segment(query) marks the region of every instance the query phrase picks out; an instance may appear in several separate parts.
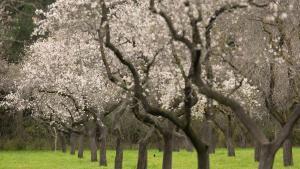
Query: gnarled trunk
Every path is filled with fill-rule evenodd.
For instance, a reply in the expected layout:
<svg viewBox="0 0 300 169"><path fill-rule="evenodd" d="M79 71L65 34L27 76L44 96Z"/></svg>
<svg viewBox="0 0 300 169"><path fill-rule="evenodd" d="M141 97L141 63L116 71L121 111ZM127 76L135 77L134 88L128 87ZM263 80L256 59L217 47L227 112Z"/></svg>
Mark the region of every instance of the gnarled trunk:
<svg viewBox="0 0 300 169"><path fill-rule="evenodd" d="M284 166L291 166L293 165L292 144L292 137L291 135L284 141L283 146L283 158Z"/></svg>

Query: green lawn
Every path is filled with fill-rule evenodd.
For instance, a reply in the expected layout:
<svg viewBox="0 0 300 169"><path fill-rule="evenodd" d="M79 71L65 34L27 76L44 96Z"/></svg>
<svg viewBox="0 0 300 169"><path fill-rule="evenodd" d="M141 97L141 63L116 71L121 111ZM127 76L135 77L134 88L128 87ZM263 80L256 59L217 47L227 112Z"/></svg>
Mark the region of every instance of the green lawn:
<svg viewBox="0 0 300 169"><path fill-rule="evenodd" d="M99 167L97 162L91 163L89 160L89 153L85 152L85 159L78 159L77 156L72 156L67 153L44 151L0 151L0 169L100 169L113 169L114 151L108 151L108 167ZM225 149L218 149L214 155L211 155L211 169L257 169L257 163L253 162L253 149L239 149L236 151L237 157L233 158L227 157ZM173 169L191 169L196 168L196 162L195 153L191 153L184 151L179 152L175 152L173 156ZM149 153L149 160L148 169L161 169L162 154L155 150L151 150ZM124 169L135 169L137 156L137 151L131 150L127 150L124 154ZM294 148L294 156L295 166L285 169L300 169L300 148ZM282 152L280 151L277 156L274 169L284 169L282 162Z"/></svg>

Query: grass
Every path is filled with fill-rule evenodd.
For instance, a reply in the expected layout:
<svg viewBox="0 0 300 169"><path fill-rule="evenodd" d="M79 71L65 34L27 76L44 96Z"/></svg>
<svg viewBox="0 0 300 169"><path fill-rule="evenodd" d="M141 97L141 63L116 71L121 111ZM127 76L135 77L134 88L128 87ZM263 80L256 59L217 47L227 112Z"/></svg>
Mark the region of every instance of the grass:
<svg viewBox="0 0 300 169"><path fill-rule="evenodd" d="M65 154L60 152L42 151L0 151L0 169L113 169L114 155L114 151L109 150L107 155L108 161L108 167L99 167L97 162L89 162L89 152L85 152L85 156L84 159L78 159L76 155L72 156L67 153ZM226 149L217 149L216 154L211 155L211 169L256 169L258 164L253 161L253 149L237 149L235 158L227 157ZM174 152L173 157L173 169L196 169L196 153L191 153L184 151L179 152ZM282 164L282 151L278 151L274 167L274 169L300 169L300 148L294 148L294 158L295 166L284 168ZM124 153L123 169L136 169L137 150L126 150ZM155 150L150 150L148 155L149 157L148 169L161 169L162 153Z"/></svg>

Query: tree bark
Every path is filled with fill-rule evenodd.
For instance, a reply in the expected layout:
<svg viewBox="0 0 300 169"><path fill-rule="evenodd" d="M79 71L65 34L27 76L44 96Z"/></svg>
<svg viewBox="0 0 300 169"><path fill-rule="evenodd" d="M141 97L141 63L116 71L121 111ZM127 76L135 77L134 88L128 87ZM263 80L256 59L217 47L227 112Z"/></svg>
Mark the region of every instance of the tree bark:
<svg viewBox="0 0 300 169"><path fill-rule="evenodd" d="M262 145L260 148L261 152L260 150L259 168L260 169L272 169L273 167L274 159L276 151L275 152L271 145L272 144L268 144L266 145Z"/></svg>
<svg viewBox="0 0 300 169"><path fill-rule="evenodd" d="M77 137L76 133L72 132L70 136L70 153L71 155L75 155L76 147L76 137Z"/></svg>
<svg viewBox="0 0 300 169"><path fill-rule="evenodd" d="M115 164L115 169L122 169L123 155L123 149L121 143L122 140L120 135L118 135L116 141L116 149Z"/></svg>
<svg viewBox="0 0 300 169"><path fill-rule="evenodd" d="M210 168L209 163L209 149L210 148L206 147L206 150L199 151L199 148L196 148L197 153L197 157L198 169L208 169Z"/></svg>
<svg viewBox="0 0 300 169"><path fill-rule="evenodd" d="M163 160L162 169L172 169L172 158L173 142L173 132L167 132L163 134L164 144Z"/></svg>
<svg viewBox="0 0 300 169"><path fill-rule="evenodd" d="M283 147L283 158L284 166L291 166L293 165L292 144L292 137L291 133L285 141L284 140Z"/></svg>

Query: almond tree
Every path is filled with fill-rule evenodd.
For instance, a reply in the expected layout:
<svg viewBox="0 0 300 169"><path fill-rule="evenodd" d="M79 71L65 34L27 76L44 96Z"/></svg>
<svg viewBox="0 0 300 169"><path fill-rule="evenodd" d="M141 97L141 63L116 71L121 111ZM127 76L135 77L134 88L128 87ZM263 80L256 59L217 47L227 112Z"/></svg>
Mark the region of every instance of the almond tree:
<svg viewBox="0 0 300 169"><path fill-rule="evenodd" d="M188 122L184 123L173 114L163 109L157 107L150 103L148 99L145 96L143 87L141 84L141 78L139 72L134 63L128 60L128 55L125 55L126 51L115 46L114 44L115 39L111 38L115 35L116 31L112 31L114 22L110 20L105 22L104 27L106 31L105 41L106 47L110 49L121 63L126 66L132 75L134 83L134 91L135 97L139 99L143 105L144 109L149 113L153 115L158 115L170 119L173 123L182 128L194 144L198 153L199 168L208 168L208 158L207 151L204 144L199 140L196 141L196 137L190 129L190 114L186 112L191 112L191 96L190 94L192 89L190 83L194 84L197 88L197 91L213 99L222 104L231 108L233 112L237 117L249 131L253 138L257 140L261 146L261 152L259 168L263 169L272 168L275 154L283 142L289 134L294 125L300 116L300 111L298 105L286 124L282 129L278 137L274 141L270 142L246 112L245 107L238 101L217 91L204 81L203 77L201 77L202 71L202 64L207 65L209 73L209 61L204 62L201 63L201 56L210 58L211 42L211 31L217 18L223 14L238 8L247 8L248 6L265 7L269 4L257 4L252 1L248 1L248 4L239 4L233 3L220 8L211 18L208 18L208 24L203 32L204 34L205 45L201 45L203 40L198 27L197 23L203 21L202 15L189 15L191 22L183 25L190 25L191 30L177 31L174 22L173 18L169 17L166 12L155 5L155 1L150 1L150 9L152 13L160 15L162 17L170 31L171 37L175 40L184 44L191 57L190 58L190 69L189 74L185 76L185 102L186 114ZM172 3L171 3L165 1L158 4L166 8L172 7ZM187 2L182 5L188 7L188 11L192 5L191 3ZM182 32L190 32L193 36L190 38L185 34ZM176 2L175 8L179 6ZM204 25L206 20L204 18ZM188 19L182 21L188 21Z"/></svg>
<svg viewBox="0 0 300 169"><path fill-rule="evenodd" d="M214 86L213 80L218 78L213 69L213 65L222 65L219 61L213 58L213 52L215 45L213 39L218 37L221 31L213 32L215 27L222 25L222 21L227 21L225 17L230 17L233 23L237 21L239 17L247 16L249 12L257 12L259 8L266 8L269 4L258 4L250 0L241 2L232 0L225 1L157 1L153 0L140 2L134 1L95 1L91 0L83 1L57 1L46 13L40 12L46 19L39 21L39 26L35 33L49 35L48 39L55 38L60 42L64 42L68 38L79 44L75 51L86 51L88 55L97 53L97 56L101 56L103 63L102 71L106 72L109 80L125 91L132 99L134 106L140 104L149 117L162 117L167 119L184 131L193 144L197 152L199 169L205 169L209 168L208 146L203 141L193 122L194 114L202 116L202 113L192 113L196 111L202 112L204 106L202 101L203 95L210 99L210 107L213 99L222 105L229 107L236 116L262 148L259 168L263 169L272 168L274 157L276 152L291 130L300 115L298 109L293 113L275 141L270 142L249 116L247 106L239 95L234 97L230 96L228 90ZM221 69L228 73L229 81L235 78L227 67ZM174 108L170 103L178 99L179 104ZM153 65L149 63L154 57L158 58ZM54 43L50 48L56 49L58 45ZM155 95L156 90L160 91L161 95ZM83 53L83 59L90 58ZM174 69L165 70L169 67ZM251 94L252 89L247 92ZM178 11L183 11L179 15ZM78 48L82 45L83 49ZM226 22L225 26L230 24Z"/></svg>

